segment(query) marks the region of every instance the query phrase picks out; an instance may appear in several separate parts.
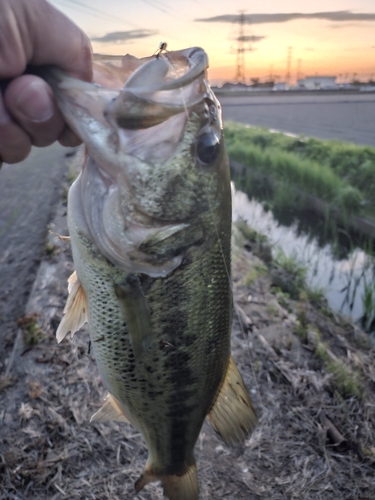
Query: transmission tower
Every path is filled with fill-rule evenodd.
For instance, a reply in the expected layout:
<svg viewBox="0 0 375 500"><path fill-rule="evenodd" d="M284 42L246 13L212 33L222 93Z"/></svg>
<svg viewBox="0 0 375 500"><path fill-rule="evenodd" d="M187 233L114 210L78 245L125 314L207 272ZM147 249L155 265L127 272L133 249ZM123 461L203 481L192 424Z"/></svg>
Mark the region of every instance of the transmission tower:
<svg viewBox="0 0 375 500"><path fill-rule="evenodd" d="M296 76L297 84L302 77L302 73L301 69L302 63L302 59L300 58L298 59L297 60L297 67Z"/></svg>
<svg viewBox="0 0 375 500"><path fill-rule="evenodd" d="M290 46L289 45L287 52L287 66L286 77L285 79L287 84L290 84L291 74L291 65L293 48Z"/></svg>
<svg viewBox="0 0 375 500"><path fill-rule="evenodd" d="M244 11L240 11L239 22L239 31L237 40L236 61L236 69L235 80L240 83L245 82L245 43L246 39L244 33L245 17Z"/></svg>

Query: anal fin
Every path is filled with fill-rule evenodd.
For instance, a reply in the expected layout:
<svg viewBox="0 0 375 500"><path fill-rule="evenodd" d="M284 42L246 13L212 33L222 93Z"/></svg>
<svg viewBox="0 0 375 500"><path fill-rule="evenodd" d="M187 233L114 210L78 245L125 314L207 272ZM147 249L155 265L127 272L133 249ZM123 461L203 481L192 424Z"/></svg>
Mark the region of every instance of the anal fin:
<svg viewBox="0 0 375 500"><path fill-rule="evenodd" d="M156 481L161 481L165 496L170 500L198 500L199 494L199 486L197 476L196 464L195 461L192 465L188 466L185 472L180 475L169 475L155 474L147 464L144 472L136 482L135 485L135 489L137 493L143 489L148 483Z"/></svg>
<svg viewBox="0 0 375 500"><path fill-rule="evenodd" d="M69 295L64 310L64 314L56 333L57 342L60 343L65 337L70 330L71 336L83 326L87 321L87 303L84 291L75 271L74 271L68 280L68 289Z"/></svg>
<svg viewBox="0 0 375 500"><path fill-rule="evenodd" d="M216 400L208 416L208 418L215 431L219 434L226 444L234 444L243 440L253 431L257 422L257 418L250 397L240 374L232 356L230 356L227 372L223 383Z"/></svg>
<svg viewBox="0 0 375 500"><path fill-rule="evenodd" d="M95 422L114 421L129 422L122 411L119 404L115 398L109 393L105 399L100 409L95 413L91 416L90 422Z"/></svg>

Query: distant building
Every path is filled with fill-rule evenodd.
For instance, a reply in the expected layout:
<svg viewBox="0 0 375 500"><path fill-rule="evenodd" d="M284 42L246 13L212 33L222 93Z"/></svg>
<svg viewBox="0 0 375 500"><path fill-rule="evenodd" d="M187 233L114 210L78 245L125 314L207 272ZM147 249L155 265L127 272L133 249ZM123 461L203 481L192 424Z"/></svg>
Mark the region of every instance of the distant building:
<svg viewBox="0 0 375 500"><path fill-rule="evenodd" d="M286 82L279 82L274 84L273 89L275 91L283 91L288 89L288 86Z"/></svg>
<svg viewBox="0 0 375 500"><path fill-rule="evenodd" d="M309 90L331 89L336 88L336 76L308 76L304 79L298 80L298 87Z"/></svg>
<svg viewBox="0 0 375 500"><path fill-rule="evenodd" d="M222 90L237 91L247 90L249 89L248 85L247 85L243 83L236 83L226 82L228 83L224 83L221 88Z"/></svg>

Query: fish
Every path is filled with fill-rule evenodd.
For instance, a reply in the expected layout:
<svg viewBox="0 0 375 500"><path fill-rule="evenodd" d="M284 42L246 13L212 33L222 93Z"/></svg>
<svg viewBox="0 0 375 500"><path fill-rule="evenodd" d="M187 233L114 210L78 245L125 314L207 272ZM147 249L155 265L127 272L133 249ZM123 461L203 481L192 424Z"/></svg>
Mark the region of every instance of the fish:
<svg viewBox="0 0 375 500"><path fill-rule="evenodd" d="M140 59L127 55L120 59L101 57L94 64L95 83L82 82L54 68L49 68L47 80L53 89L65 120L85 144L86 152L82 170L70 189L68 197L68 224L75 271L69 279L69 294L63 317L56 334L59 343L69 332L74 335L87 321L92 347L101 378L108 392L102 406L90 419L94 422L113 420L131 423L142 435L149 451L144 471L134 485L137 493L150 482L161 481L165 496L171 500L197 500L199 492L194 448L206 416L218 435L229 445L245 439L254 429L257 419L248 391L230 353L232 312L231 261L231 190L228 158L225 149L220 105L207 81L208 57L203 49L194 47L175 51L160 50L157 55Z"/></svg>

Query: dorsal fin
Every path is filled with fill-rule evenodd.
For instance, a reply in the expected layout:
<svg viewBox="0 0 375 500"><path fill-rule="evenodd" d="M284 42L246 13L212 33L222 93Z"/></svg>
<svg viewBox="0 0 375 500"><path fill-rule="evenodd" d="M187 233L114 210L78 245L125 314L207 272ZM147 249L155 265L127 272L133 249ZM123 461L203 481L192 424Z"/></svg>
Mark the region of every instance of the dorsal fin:
<svg viewBox="0 0 375 500"><path fill-rule="evenodd" d="M250 397L240 374L232 356L230 356L229 364L225 378L216 400L208 416L208 418L215 431L219 434L226 444L233 444L241 441L247 437L254 429L257 421L257 418Z"/></svg>
<svg viewBox="0 0 375 500"><path fill-rule="evenodd" d="M95 413L91 416L90 422L102 422L111 420L116 421L129 422L122 411L119 404L112 394L108 393L100 409Z"/></svg>
<svg viewBox="0 0 375 500"><path fill-rule="evenodd" d="M74 271L68 280L68 289L69 295L64 310L64 315L57 330L56 335L57 340L59 344L65 337L70 330L72 336L77 331L87 322L87 305L85 293L75 271Z"/></svg>

